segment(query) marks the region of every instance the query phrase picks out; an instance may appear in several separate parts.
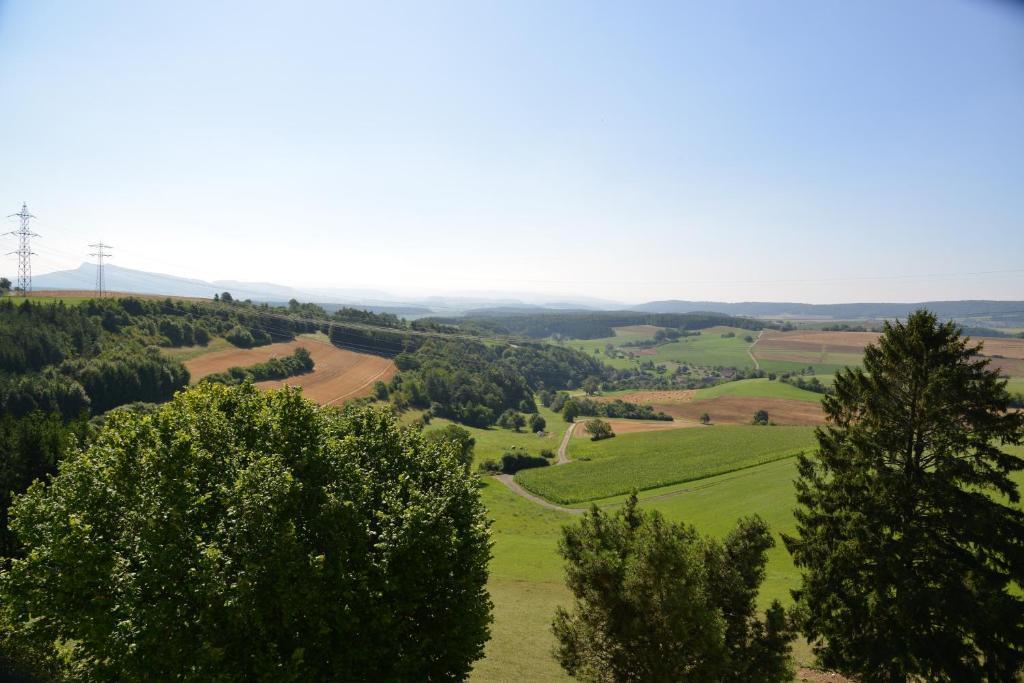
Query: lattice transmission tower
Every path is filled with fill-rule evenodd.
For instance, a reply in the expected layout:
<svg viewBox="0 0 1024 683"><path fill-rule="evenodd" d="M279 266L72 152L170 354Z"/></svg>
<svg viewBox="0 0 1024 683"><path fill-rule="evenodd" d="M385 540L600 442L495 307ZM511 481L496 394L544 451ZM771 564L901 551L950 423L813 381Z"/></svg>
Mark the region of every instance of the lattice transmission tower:
<svg viewBox="0 0 1024 683"><path fill-rule="evenodd" d="M28 212L27 204L23 202L23 207L19 213L9 215L8 218L17 216L20 220L20 226L18 230L5 233L7 235L13 235L19 237L19 246L17 250L8 253L8 255L17 254L18 258L18 271L16 287L26 294L32 291L32 280L31 257L33 253L30 246L30 238L40 236L30 230L30 220L36 217Z"/></svg>
<svg viewBox="0 0 1024 683"><path fill-rule="evenodd" d="M96 266L96 292L98 297L103 297L106 290L105 286L104 271L104 259L112 256L103 250L114 248L110 245L107 245L102 242L90 244L89 247L96 249L90 255L96 257L97 261Z"/></svg>

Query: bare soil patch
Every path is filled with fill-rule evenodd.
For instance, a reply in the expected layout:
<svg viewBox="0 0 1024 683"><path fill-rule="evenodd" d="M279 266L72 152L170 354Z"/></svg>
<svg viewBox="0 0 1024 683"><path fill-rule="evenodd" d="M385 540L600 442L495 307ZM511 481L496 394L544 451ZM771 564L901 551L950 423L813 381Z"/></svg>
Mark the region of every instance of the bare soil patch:
<svg viewBox="0 0 1024 683"><path fill-rule="evenodd" d="M984 346L981 353L986 356L1002 356L1009 359L1024 359L1024 339L1010 339L983 337L976 337L971 340L978 342L983 342Z"/></svg>
<svg viewBox="0 0 1024 683"><path fill-rule="evenodd" d="M778 398L756 397L721 396L697 402L653 403L653 409L664 412L679 420L698 421L702 413L708 413L713 424L750 424L755 412L762 409L767 411L772 422L781 425L818 425L824 423L824 414L819 404L814 402Z"/></svg>
<svg viewBox="0 0 1024 683"><path fill-rule="evenodd" d="M812 352L820 353L823 349L833 353L862 353L865 346L877 341L879 334L871 332L829 332L807 331L781 332L767 330L762 336L755 347L757 352L772 350Z"/></svg>
<svg viewBox="0 0 1024 683"><path fill-rule="evenodd" d="M249 349L229 349L203 355L185 362L194 382L209 374L224 371L233 366L246 366L267 361L272 358L290 355L297 347L305 347L309 350L315 365L313 372L281 380L266 381L257 383L260 388L278 388L285 385L301 387L305 397L324 405L337 404L349 399L370 395L374 381L387 381L398 371L393 362L386 358L342 349L326 343L305 339L299 339L291 342L280 343Z"/></svg>
<svg viewBox="0 0 1024 683"><path fill-rule="evenodd" d="M610 424L615 434L621 434L649 432L683 428L702 427L698 420L677 419L670 421L665 420L659 421L647 421L613 418L600 418ZM581 418L582 422L577 422L573 434L573 438L591 438L585 429L585 422L587 418Z"/></svg>

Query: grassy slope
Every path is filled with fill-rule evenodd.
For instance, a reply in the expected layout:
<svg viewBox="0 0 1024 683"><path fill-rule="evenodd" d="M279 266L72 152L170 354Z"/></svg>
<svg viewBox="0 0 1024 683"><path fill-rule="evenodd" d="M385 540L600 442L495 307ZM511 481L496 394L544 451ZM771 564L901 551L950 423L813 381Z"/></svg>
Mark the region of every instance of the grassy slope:
<svg viewBox="0 0 1024 683"><path fill-rule="evenodd" d="M517 481L532 492L559 503L574 503L625 493L633 489L642 490L690 481L778 459L813 446L813 427L796 427L715 426L711 427L628 434L600 442L580 441L572 444L572 458L591 458L590 462L580 461L557 467L522 471L516 475Z"/></svg>
<svg viewBox="0 0 1024 683"><path fill-rule="evenodd" d="M225 350L233 347L228 341L220 337L212 337L207 346L193 346L162 349L163 354L166 356L182 362L196 358L209 353Z"/></svg>
<svg viewBox="0 0 1024 683"><path fill-rule="evenodd" d="M697 390L694 395L694 401L705 400L723 396L760 397L790 399L812 402L820 402L821 394L799 389L783 382L770 380L765 378L729 382L706 388Z"/></svg>
<svg viewBox="0 0 1024 683"><path fill-rule="evenodd" d="M1007 385L1007 390L1013 393L1024 393L1024 378L1010 378Z"/></svg>
<svg viewBox="0 0 1024 683"><path fill-rule="evenodd" d="M495 621L484 659L478 663L470 679L477 681L527 680L532 681L568 680L550 655L554 643L549 628L556 605L569 605L569 596L564 586L557 546L560 525L573 522L573 517L543 509L516 496L494 480L486 480L482 496L495 522L493 532L495 544L491 570L490 590L495 606ZM787 459L703 480L698 485L674 486L640 493L642 506L660 511L669 518L693 524L699 531L722 538L741 516L760 514L776 533L793 531L792 511L794 500L792 482L796 475L794 459ZM774 599L791 604L790 590L798 585L798 574L780 540L768 555L767 575L759 598L764 607ZM796 644L798 662L809 662L806 647ZM622 496L599 501L602 505L620 503ZM1024 473L1014 476L1019 485L1024 486ZM1015 448L1016 453L1024 456L1024 448Z"/></svg>
<svg viewBox="0 0 1024 683"><path fill-rule="evenodd" d="M511 430L494 427L483 429L460 425L471 433L476 441L474 452L474 466L485 459L497 459L512 446L524 447L531 455L539 455L542 448L556 451L565 431L568 426L559 415L538 404L539 413L547 422L547 435L542 438L525 430L517 433ZM450 421L436 417L426 429L428 432L451 423ZM409 423L419 418L420 413L412 410L403 414L403 421Z"/></svg>

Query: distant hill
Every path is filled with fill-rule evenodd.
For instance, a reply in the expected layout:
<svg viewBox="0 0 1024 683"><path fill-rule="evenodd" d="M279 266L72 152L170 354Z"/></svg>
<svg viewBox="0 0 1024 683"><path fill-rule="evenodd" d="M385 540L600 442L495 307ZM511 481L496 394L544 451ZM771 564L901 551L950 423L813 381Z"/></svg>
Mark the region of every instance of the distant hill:
<svg viewBox="0 0 1024 683"><path fill-rule="evenodd" d="M656 313L685 313L707 311L743 316L767 318L793 318L831 320L877 320L904 317L916 309L926 308L946 319L982 319L1008 326L1018 326L1024 324L1024 301L967 300L963 301L934 301L915 303L859 303L837 304L807 304L791 302L742 302L734 303L698 301L667 300L650 302L632 307L633 310Z"/></svg>

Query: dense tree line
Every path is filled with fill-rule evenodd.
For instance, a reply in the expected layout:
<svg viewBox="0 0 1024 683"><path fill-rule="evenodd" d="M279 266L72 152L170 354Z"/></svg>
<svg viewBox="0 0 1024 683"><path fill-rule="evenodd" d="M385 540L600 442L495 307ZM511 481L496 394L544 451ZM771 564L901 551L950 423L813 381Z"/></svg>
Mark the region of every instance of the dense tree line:
<svg viewBox="0 0 1024 683"><path fill-rule="evenodd" d="M556 392L544 391L540 393L541 403L555 412L562 413L568 422L580 416L648 420L673 421L672 417L660 411L655 412L652 406L633 403L617 399L610 401L599 401L582 396L572 396L565 392Z"/></svg>
<svg viewBox="0 0 1024 683"><path fill-rule="evenodd" d="M308 350L300 346L290 355L247 366L236 366L220 373L214 373L206 376L200 381L232 385L239 384L246 381L257 381L281 379L310 372L314 369L314 362Z"/></svg>
<svg viewBox="0 0 1024 683"><path fill-rule="evenodd" d="M468 316L464 318L428 318L420 322L434 321L448 325L455 325L464 330L489 335L496 334L535 338L558 336L575 339L594 339L614 336L614 327L637 325L651 325L683 331L693 331L718 326L728 326L760 331L766 324L759 320L712 313L659 314L625 311L609 311L605 312L551 312L510 315L502 314Z"/></svg>
<svg viewBox="0 0 1024 683"><path fill-rule="evenodd" d="M590 374L603 371L601 365L584 354L547 344L499 345L459 338L421 337L415 340L415 348L399 354L395 359L401 373L391 380L386 393L399 408L428 409L431 414L480 427L493 425L505 412L536 413L534 393L544 386L577 387Z"/></svg>

